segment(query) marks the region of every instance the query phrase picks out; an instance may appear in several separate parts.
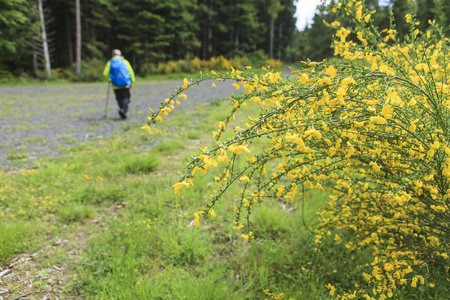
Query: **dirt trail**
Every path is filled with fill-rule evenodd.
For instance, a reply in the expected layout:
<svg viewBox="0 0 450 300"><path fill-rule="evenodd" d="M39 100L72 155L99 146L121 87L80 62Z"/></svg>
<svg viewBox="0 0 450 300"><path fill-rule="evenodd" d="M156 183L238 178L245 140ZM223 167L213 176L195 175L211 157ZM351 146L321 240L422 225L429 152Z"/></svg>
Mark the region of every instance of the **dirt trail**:
<svg viewBox="0 0 450 300"><path fill-rule="evenodd" d="M148 108L157 109L162 101L179 86L183 84L182 80L167 80L155 82L139 82L134 85L131 91L132 96L128 119L124 121L120 119L114 93L110 90L106 120L104 117L107 94L107 83L54 85L19 87L0 87L0 137L0 170L5 169L13 170L19 167L10 163L22 160L33 162L41 156L58 156L61 147L75 145L81 142L95 138L101 138L113 134L117 129L144 124L148 113ZM213 90L209 81L193 87L187 92L188 98L180 109L186 109L196 104L201 104L209 100L230 96L235 89L231 86L232 82L216 82L217 88ZM20 168L26 167L23 162Z"/></svg>

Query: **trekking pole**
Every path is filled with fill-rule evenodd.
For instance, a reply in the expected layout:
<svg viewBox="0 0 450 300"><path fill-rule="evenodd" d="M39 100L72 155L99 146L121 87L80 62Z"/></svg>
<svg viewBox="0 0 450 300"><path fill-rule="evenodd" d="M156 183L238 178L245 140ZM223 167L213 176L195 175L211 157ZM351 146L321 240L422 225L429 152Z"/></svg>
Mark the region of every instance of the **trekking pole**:
<svg viewBox="0 0 450 300"><path fill-rule="evenodd" d="M108 105L109 97L111 82L109 82L108 85L107 90L107 94L105 108L105 113L104 117L106 120L107 114L107 109Z"/></svg>

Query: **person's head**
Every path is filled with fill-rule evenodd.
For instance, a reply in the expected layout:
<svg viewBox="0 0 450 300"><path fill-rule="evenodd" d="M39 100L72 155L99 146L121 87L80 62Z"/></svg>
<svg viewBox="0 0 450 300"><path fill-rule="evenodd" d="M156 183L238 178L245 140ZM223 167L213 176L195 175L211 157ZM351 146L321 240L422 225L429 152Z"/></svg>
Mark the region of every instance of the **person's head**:
<svg viewBox="0 0 450 300"><path fill-rule="evenodd" d="M112 54L113 58L115 56L122 56L122 54L120 50L119 49L115 49L113 51L112 49Z"/></svg>

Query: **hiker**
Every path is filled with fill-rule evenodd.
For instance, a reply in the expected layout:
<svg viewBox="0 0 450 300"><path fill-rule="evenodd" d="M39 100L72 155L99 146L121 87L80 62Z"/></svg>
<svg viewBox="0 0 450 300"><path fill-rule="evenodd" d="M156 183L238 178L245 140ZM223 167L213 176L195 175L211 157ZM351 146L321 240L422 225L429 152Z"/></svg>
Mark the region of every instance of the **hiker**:
<svg viewBox="0 0 450 300"><path fill-rule="evenodd" d="M122 119L126 119L127 118L126 114L128 110L128 106L130 102L130 90L132 87L132 85L135 81L135 75L133 70L130 64L122 55L121 51L115 48L112 52L112 57L107 63L103 72L104 77L109 81L112 81L113 89L115 93L119 108L119 114Z"/></svg>

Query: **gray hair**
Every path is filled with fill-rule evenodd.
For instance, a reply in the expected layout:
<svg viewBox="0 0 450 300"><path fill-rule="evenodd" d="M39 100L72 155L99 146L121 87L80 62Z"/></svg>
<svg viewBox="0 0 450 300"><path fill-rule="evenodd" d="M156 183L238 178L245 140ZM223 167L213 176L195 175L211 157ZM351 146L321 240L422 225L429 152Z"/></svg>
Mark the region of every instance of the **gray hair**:
<svg viewBox="0 0 450 300"><path fill-rule="evenodd" d="M112 51L112 56L122 56L122 54L120 50L119 49L115 49L113 50Z"/></svg>

